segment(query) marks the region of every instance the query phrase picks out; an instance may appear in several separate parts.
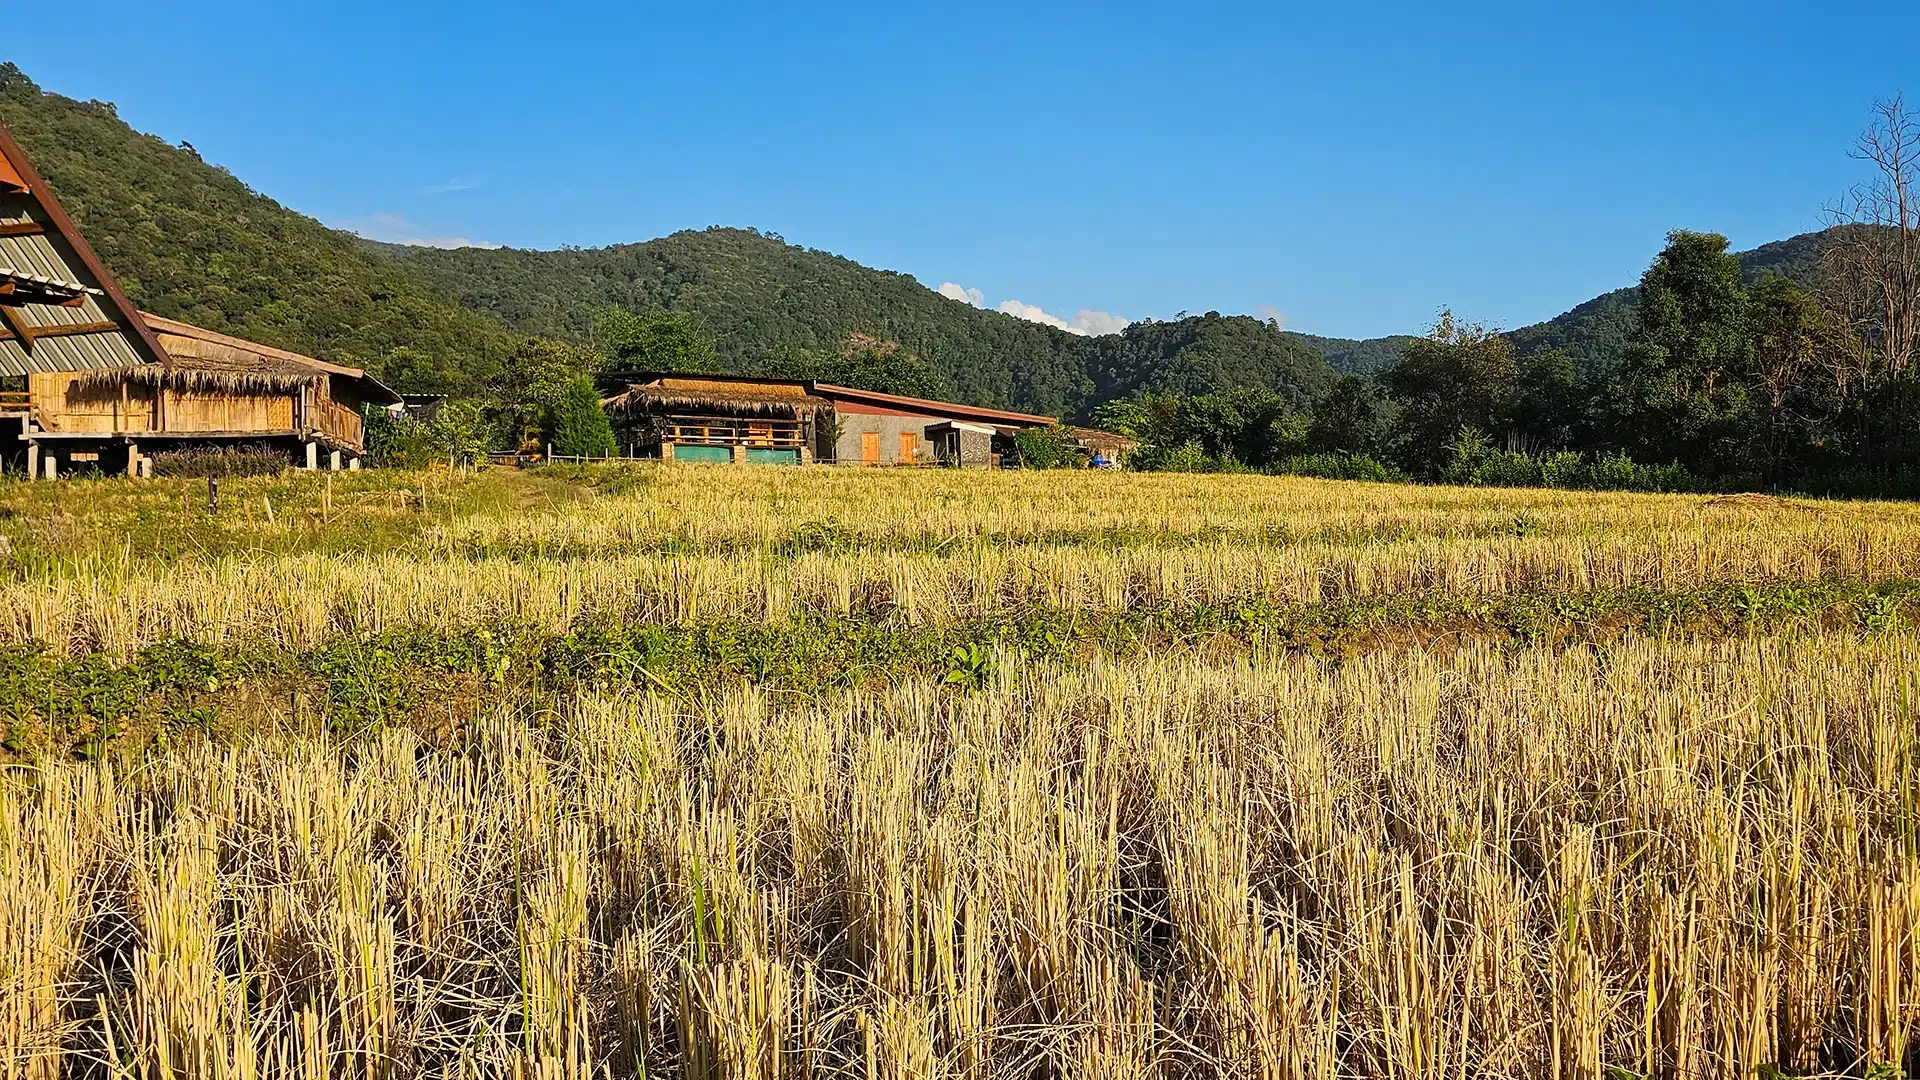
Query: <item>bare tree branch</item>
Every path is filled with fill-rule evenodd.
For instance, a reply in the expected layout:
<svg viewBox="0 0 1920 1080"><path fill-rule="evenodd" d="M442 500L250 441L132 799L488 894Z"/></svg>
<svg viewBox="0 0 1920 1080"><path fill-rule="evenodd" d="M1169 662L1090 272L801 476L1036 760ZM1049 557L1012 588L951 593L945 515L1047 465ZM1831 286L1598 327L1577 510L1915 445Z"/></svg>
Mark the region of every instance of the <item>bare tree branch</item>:
<svg viewBox="0 0 1920 1080"><path fill-rule="evenodd" d="M1853 325L1868 348L1880 374L1899 377L1920 361L1920 115L1907 108L1901 95L1875 103L1873 120L1850 155L1872 166L1870 178L1854 186L1838 206L1829 208L1829 217L1837 227L1825 251L1828 300Z"/></svg>

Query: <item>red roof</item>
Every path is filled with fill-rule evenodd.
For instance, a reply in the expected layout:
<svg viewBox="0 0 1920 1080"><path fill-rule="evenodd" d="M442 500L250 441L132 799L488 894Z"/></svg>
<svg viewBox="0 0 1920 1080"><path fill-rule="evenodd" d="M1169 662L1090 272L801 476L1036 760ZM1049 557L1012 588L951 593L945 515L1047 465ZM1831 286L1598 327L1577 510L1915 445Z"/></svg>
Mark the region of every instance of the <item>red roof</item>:
<svg viewBox="0 0 1920 1080"><path fill-rule="evenodd" d="M813 394L833 400L845 400L917 412L1022 426L1048 426L1058 423L1057 418L934 400L914 398L815 382L811 384Z"/></svg>

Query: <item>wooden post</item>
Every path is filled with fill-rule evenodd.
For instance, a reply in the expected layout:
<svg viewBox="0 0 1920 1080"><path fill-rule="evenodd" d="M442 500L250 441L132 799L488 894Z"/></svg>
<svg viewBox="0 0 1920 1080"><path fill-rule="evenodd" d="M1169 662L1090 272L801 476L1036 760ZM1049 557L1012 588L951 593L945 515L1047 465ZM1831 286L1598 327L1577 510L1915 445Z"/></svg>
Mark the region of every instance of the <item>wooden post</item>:
<svg viewBox="0 0 1920 1080"><path fill-rule="evenodd" d="M553 447L550 442L546 444L545 451L545 458L548 463L551 463L553 459Z"/></svg>
<svg viewBox="0 0 1920 1080"><path fill-rule="evenodd" d="M208 501L207 508L209 515L218 514L219 496L218 478L210 475L207 479Z"/></svg>

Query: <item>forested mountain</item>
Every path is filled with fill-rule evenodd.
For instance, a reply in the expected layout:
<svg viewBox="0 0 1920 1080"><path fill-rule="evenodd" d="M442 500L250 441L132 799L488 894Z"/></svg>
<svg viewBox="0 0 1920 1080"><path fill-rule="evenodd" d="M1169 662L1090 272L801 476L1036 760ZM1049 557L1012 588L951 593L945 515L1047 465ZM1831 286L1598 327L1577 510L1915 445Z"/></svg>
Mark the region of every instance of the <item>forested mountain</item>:
<svg viewBox="0 0 1920 1080"><path fill-rule="evenodd" d="M463 308L368 252L358 239L287 209L186 149L136 132L119 119L112 105L43 93L13 64L0 63L0 122L7 124L136 304L162 315L344 363L363 365L397 380L477 387L515 338L492 316Z"/></svg>
<svg viewBox="0 0 1920 1080"><path fill-rule="evenodd" d="M1199 316L1172 322L1138 322L1119 335L1084 338L942 297L906 274L875 270L830 253L800 248L752 230L714 228L603 249L548 251L404 248L378 245L383 257L464 304L494 314L510 325L559 338L586 340L596 312L607 308L690 310L715 339L721 363L744 371L782 365L792 351L832 352L856 332L895 342L925 359L961 400L1081 416L1096 403L1140 390L1201 392L1247 386L1269 387L1304 404L1329 383L1333 373L1313 350L1251 317Z"/></svg>
<svg viewBox="0 0 1920 1080"><path fill-rule="evenodd" d="M805 249L753 230L712 228L678 233L644 243L556 251L411 248L368 244L385 264L466 305L528 332L581 343L590 340L596 313L613 306L641 312L655 307L692 312L715 341L719 362L730 370L750 371L784 363L794 351L832 353L854 333L895 342L923 358L947 382L944 391L970 402L1054 411L1073 408L1098 392L1086 373L1082 338L942 297L908 275L869 268L827 252Z"/></svg>
<svg viewBox="0 0 1920 1080"><path fill-rule="evenodd" d="M716 340L719 364L740 372L790 362L795 353L834 353L856 335L895 342L917 355L944 381L940 391L971 402L1080 416L1107 397L1142 389L1220 389L1270 384L1291 398L1306 400L1331 376L1314 352L1250 319L1209 317L1140 326L1112 339L1088 339L941 297L905 274L878 270L749 230L712 229L597 250L433 250L375 245L289 210L193 152L130 129L110 106L43 92L13 64L0 64L0 114L139 305L167 316L369 369L404 388L479 392L498 380L504 359L529 335L589 342L596 312L611 306L690 311Z"/></svg>
<svg viewBox="0 0 1920 1080"><path fill-rule="evenodd" d="M497 381L505 359L528 335L590 343L596 313L609 307L689 311L715 340L718 364L732 371L794 366L795 355L835 353L856 335L899 343L931 368L943 392L960 400L1083 417L1098 403L1146 389L1198 393L1257 385L1304 404L1331 384L1335 373L1372 374L1392 364L1409 338L1333 339L1285 331L1247 317L1211 314L1170 322L1138 322L1119 335L1089 339L942 297L906 274L879 270L751 230L715 228L600 249L550 251L406 248L371 243L289 210L191 151L131 130L109 105L44 93L12 64L0 64L0 114L138 303L160 314L367 368L404 388L479 392ZM1635 290L1623 288L1509 335L1522 355L1562 347L1582 371L1613 366L1635 316ZM1805 281L1819 262L1818 233L1760 247L1740 257L1750 279L1775 271Z"/></svg>
<svg viewBox="0 0 1920 1080"><path fill-rule="evenodd" d="M1628 286L1591 299L1552 319L1511 330L1507 334L1522 357L1550 349L1563 349L1581 375L1611 370L1617 363L1635 321L1638 304L1637 287ZM1748 285L1770 276L1783 276L1805 287L1814 287L1820 268L1822 243L1828 232L1803 234L1737 254ZM1361 340L1326 338L1290 332L1286 334L1323 356L1334 369L1346 374L1371 375L1390 367L1411 337L1395 336Z"/></svg>
<svg viewBox="0 0 1920 1080"><path fill-rule="evenodd" d="M1406 343L1414 339L1410 336L1400 335L1358 340L1321 337L1287 330L1284 335L1321 355L1333 369L1343 374L1362 375L1374 374L1392 365L1398 358Z"/></svg>

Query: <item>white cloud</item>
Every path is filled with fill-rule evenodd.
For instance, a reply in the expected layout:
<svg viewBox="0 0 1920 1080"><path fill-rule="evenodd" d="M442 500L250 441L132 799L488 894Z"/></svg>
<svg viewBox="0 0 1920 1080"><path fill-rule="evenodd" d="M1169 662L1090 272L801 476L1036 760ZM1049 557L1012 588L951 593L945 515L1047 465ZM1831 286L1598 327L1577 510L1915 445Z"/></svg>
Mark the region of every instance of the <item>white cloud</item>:
<svg viewBox="0 0 1920 1080"><path fill-rule="evenodd" d="M370 240L401 245L448 249L463 248L497 249L504 245L460 236L434 236L422 235L425 231L400 215L381 212L341 223L337 226Z"/></svg>
<svg viewBox="0 0 1920 1080"><path fill-rule="evenodd" d="M1132 321L1122 316L1089 309L1081 309L1072 320L1073 329L1090 336L1102 336L1121 333Z"/></svg>
<svg viewBox="0 0 1920 1080"><path fill-rule="evenodd" d="M1283 329L1287 324L1287 316L1270 305L1258 305L1253 314L1262 321L1273 322Z"/></svg>
<svg viewBox="0 0 1920 1080"><path fill-rule="evenodd" d="M1071 333L1084 334L1084 331L1077 329L1066 320L1051 314L1039 307L1013 299L1002 300L998 307L1000 311L1020 319L1054 327Z"/></svg>
<svg viewBox="0 0 1920 1080"><path fill-rule="evenodd" d="M984 308L985 304L984 294L980 289L967 287L951 282L945 282L938 286L936 291L944 297L965 303L977 308Z"/></svg>
<svg viewBox="0 0 1920 1080"><path fill-rule="evenodd" d="M479 179L471 177L454 177L442 183L429 185L422 189L425 193L434 194L442 194L459 192L477 189L481 186Z"/></svg>
<svg viewBox="0 0 1920 1080"><path fill-rule="evenodd" d="M1083 308L1070 320L1052 314L1037 306L1014 299L1000 301L997 310L1023 320L1043 324L1080 336L1099 336L1118 333L1130 324L1130 320L1110 313ZM952 282L942 282L935 291L941 296L982 309L987 307L986 298L982 290Z"/></svg>

